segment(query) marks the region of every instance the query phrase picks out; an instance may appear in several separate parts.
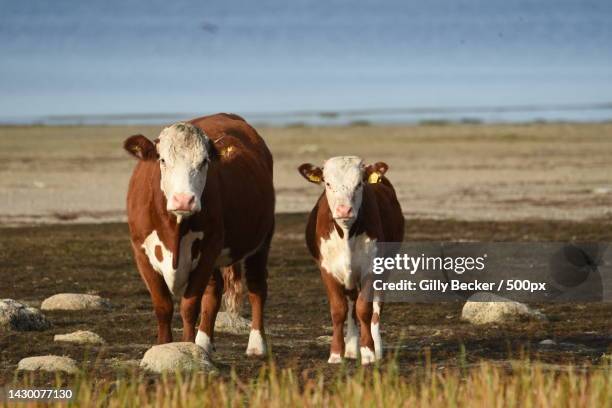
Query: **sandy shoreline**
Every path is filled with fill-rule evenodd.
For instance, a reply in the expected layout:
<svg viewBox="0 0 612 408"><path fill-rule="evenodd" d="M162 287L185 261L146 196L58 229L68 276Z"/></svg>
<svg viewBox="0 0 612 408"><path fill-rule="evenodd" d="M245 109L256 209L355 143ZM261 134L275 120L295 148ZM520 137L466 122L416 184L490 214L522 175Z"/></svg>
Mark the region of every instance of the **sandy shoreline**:
<svg viewBox="0 0 612 408"><path fill-rule="evenodd" d="M607 219L612 218L612 124L442 125L440 126L366 126L258 128L275 157L275 182L277 194L277 213L305 212L311 208L321 190L300 177L295 168L303 162L322 163L326 157L343 154L357 154L369 161L386 161L390 166L389 177L396 187L407 218L505 221L530 219L572 220ZM22 127L0 127L0 222L1 226L46 223L77 223L123 221L125 192L134 161L123 152L120 144L128 136L139 132L153 139L159 132L160 126L70 126L47 127L26 126Z"/></svg>

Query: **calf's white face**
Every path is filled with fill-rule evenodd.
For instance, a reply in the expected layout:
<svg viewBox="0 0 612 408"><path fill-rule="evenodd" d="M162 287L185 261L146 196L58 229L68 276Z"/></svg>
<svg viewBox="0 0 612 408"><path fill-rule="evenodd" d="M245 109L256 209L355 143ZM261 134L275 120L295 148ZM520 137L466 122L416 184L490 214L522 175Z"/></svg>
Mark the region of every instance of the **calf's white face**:
<svg viewBox="0 0 612 408"><path fill-rule="evenodd" d="M157 145L157 150L161 172L161 189L167 201L167 210L176 215L179 222L183 217L187 217L201 210L201 199L205 186L210 158L207 148L208 138L199 128L187 123L177 123L161 131Z"/></svg>
<svg viewBox="0 0 612 408"><path fill-rule="evenodd" d="M326 161L323 168L323 178L325 185L325 193L331 210L333 218L343 226L350 226L356 217L360 209L363 197L363 179L365 167L362 160L358 157L352 156L342 156L332 158Z"/></svg>
<svg viewBox="0 0 612 408"><path fill-rule="evenodd" d="M309 164L303 164L299 169L300 173L308 180L318 184L324 182L326 197L333 217L340 226L348 228L352 225L358 213L362 203L363 197L363 192L365 168L362 158L354 156L341 156L334 157L326 161L322 169Z"/></svg>

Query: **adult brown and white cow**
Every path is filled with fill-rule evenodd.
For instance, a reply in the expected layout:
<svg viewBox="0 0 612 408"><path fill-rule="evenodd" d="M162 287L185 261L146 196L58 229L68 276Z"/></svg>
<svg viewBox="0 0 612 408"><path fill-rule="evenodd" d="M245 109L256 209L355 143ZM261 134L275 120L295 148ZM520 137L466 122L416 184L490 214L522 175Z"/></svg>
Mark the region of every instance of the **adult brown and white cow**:
<svg viewBox="0 0 612 408"><path fill-rule="evenodd" d="M311 164L302 164L298 170L308 181L318 184L324 183L325 189L310 214L306 230L307 246L318 264L329 299L333 329L329 363L341 363L342 357L356 359L360 353L362 364L368 364L382 358L382 343L379 323L382 310L382 302L368 296L361 286L363 273L369 273L373 259L377 254L377 242L401 242L404 234L404 217L393 187L385 176L388 166L381 162L366 167L361 158L353 156L339 156L327 160L322 169ZM344 339L344 324L348 315L347 335ZM360 323L360 335L359 342L356 320Z"/></svg>
<svg viewBox="0 0 612 408"><path fill-rule="evenodd" d="M180 312L183 322L183 341L193 341L209 353L213 348L215 318L220 306L224 283L221 267L226 267L226 295L236 295L235 287L240 283L239 262L243 261L249 298L252 309L252 324L246 354L261 355L266 352L263 310L267 294L267 259L274 226L273 159L261 136L240 116L228 114L217 114L174 124L162 130L154 142L139 134L125 139L124 148L139 160L131 177L127 199L128 220L133 251L138 269L150 293L158 324L158 343L172 342L171 322L173 313L173 296L180 298ZM201 309L201 318L196 336L195 325Z"/></svg>

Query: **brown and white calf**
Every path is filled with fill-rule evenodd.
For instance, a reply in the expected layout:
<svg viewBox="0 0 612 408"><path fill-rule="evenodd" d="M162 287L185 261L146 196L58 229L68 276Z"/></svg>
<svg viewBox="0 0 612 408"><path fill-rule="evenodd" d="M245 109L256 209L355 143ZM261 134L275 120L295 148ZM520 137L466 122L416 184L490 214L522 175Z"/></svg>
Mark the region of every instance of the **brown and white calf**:
<svg viewBox="0 0 612 408"><path fill-rule="evenodd" d="M361 287L361 274L369 271L377 251L377 242L401 242L404 234L404 218L393 187L384 175L389 166L381 162L366 167L361 158L353 156L341 156L327 160L322 169L311 164L302 164L298 170L308 181L318 184L324 184L325 189L310 214L306 230L306 239L309 250L319 266L330 304L333 330L329 363L341 363L342 357L356 359L360 353L362 364L368 364L382 358L382 343L379 325L383 302L368 297ZM348 316L346 340L343 331ZM360 327L360 335L358 339L357 320Z"/></svg>
<svg viewBox="0 0 612 408"><path fill-rule="evenodd" d="M124 148L139 160L131 177L127 199L128 220L133 251L138 269L150 293L158 324L158 343L172 342L171 322L173 313L173 296L180 299L180 312L183 322L183 341L193 341L210 353L213 349L214 325L224 287L222 267L226 273L226 295L235 295L234 289L240 282L239 262L243 261L249 298L252 309L252 325L246 353L252 356L265 354L263 310L267 294L267 259L274 226L274 212L273 165L272 156L264 141L253 128L237 115L217 114L174 124L164 129L156 140L152 141L141 135L130 136L124 143ZM195 331L196 319L202 312L197 335Z"/></svg>

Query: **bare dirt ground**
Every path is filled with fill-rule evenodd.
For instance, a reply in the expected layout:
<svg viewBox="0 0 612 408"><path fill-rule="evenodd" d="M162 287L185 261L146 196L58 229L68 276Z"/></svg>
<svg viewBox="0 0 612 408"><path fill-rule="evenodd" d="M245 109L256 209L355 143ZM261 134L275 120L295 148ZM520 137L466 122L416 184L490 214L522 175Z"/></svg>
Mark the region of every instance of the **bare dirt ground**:
<svg viewBox="0 0 612 408"><path fill-rule="evenodd" d="M306 215L321 190L299 177L295 167L306 161L320 164L330 156L356 153L370 162L384 160L390 165L389 177L395 185L408 221L406 239L414 241L472 240L487 241L612 241L612 124L532 124L506 125L296 127L259 129L275 155L275 179L279 214L270 263L270 294L266 312L274 360L282 367L295 367L307 377L319 371L327 375L336 371L326 365L331 328L328 307L318 272L306 251L303 236ZM149 126L97 127L0 127L0 298L11 298L37 306L45 297L62 292L91 292L110 298L115 306L110 312L49 312L53 327L45 332L0 332L0 386L13 377L17 362L25 356L63 353L95 367L100 377L111 378L131 361L138 360L155 341L155 322L148 293L133 264L124 217L125 189L134 163L120 147L124 138L140 132L153 139L161 128ZM459 320L462 303L440 304L389 304L383 319L383 335L390 355L396 354L401 371L407 372L429 359L440 366L455 367L484 359L501 362L520 357L535 358L551 364L597 364L610 349L612 338L612 304L536 304L550 319L546 321L476 327ZM247 337L221 333L217 338L216 362L222 375L229 375L233 366L242 379L254 378L263 362L244 358ZM90 348L52 342L53 335L83 329L94 330L108 341L107 346ZM541 347L540 340L555 339L556 346ZM175 316L176 339L180 338L180 318Z"/></svg>
<svg viewBox="0 0 612 408"><path fill-rule="evenodd" d="M404 210L409 218L424 218L476 220L509 220L542 219L567 220L610 219L612 215L612 124L530 124L522 125L374 126L259 128L275 157L275 180L279 213L309 211L320 189L304 181L295 170L303 162L322 164L325 159L335 155L356 154L371 162L383 160L390 165L389 177L396 186ZM122 141L129 135L140 133L155 139L161 128L156 126L35 127L0 127L0 225L17 225L25 223L123 221L125 191L134 161L121 149Z"/></svg>
<svg viewBox="0 0 612 408"><path fill-rule="evenodd" d="M46 312L54 326L45 332L0 332L0 386L13 378L17 362L27 356L53 354L68 355L95 371L98 378L111 378L132 368L130 361L138 360L155 341L156 325L148 293L133 264L126 223L107 224L53 225L0 229L0 298L8 297L37 306L48 296L61 292L89 292L108 297L115 306L111 311L84 312ZM462 303L422 304L396 304L388 304L382 319L383 337L389 359L395 354L401 373L408 373L430 361L440 367L461 367L485 360L502 364L512 359L523 358L537 359L555 366L571 364L591 366L602 362L612 343L612 303L534 304L548 316L548 322L522 322L505 325L474 326L459 320ZM307 378L319 372L332 377L340 368L327 366L328 346L324 336L332 335L327 301L318 271L306 251L303 236L306 214L279 214L269 265L269 301L266 307L266 318L274 361L281 367L292 367ZM574 239L582 241L612 241L612 221L585 222L549 221L507 222L423 220L412 220L407 225L407 237L414 240L559 241ZM215 360L222 376L229 376L233 367L242 380L255 379L263 361L244 358L248 335L217 334ZM80 330L93 330L109 342L101 348L53 343L53 335ZM175 339L180 339L180 318L175 311ZM552 346L538 345L544 339L553 339L557 343ZM242 313L248 317L249 309L246 302ZM349 362L349 370L356 365Z"/></svg>

